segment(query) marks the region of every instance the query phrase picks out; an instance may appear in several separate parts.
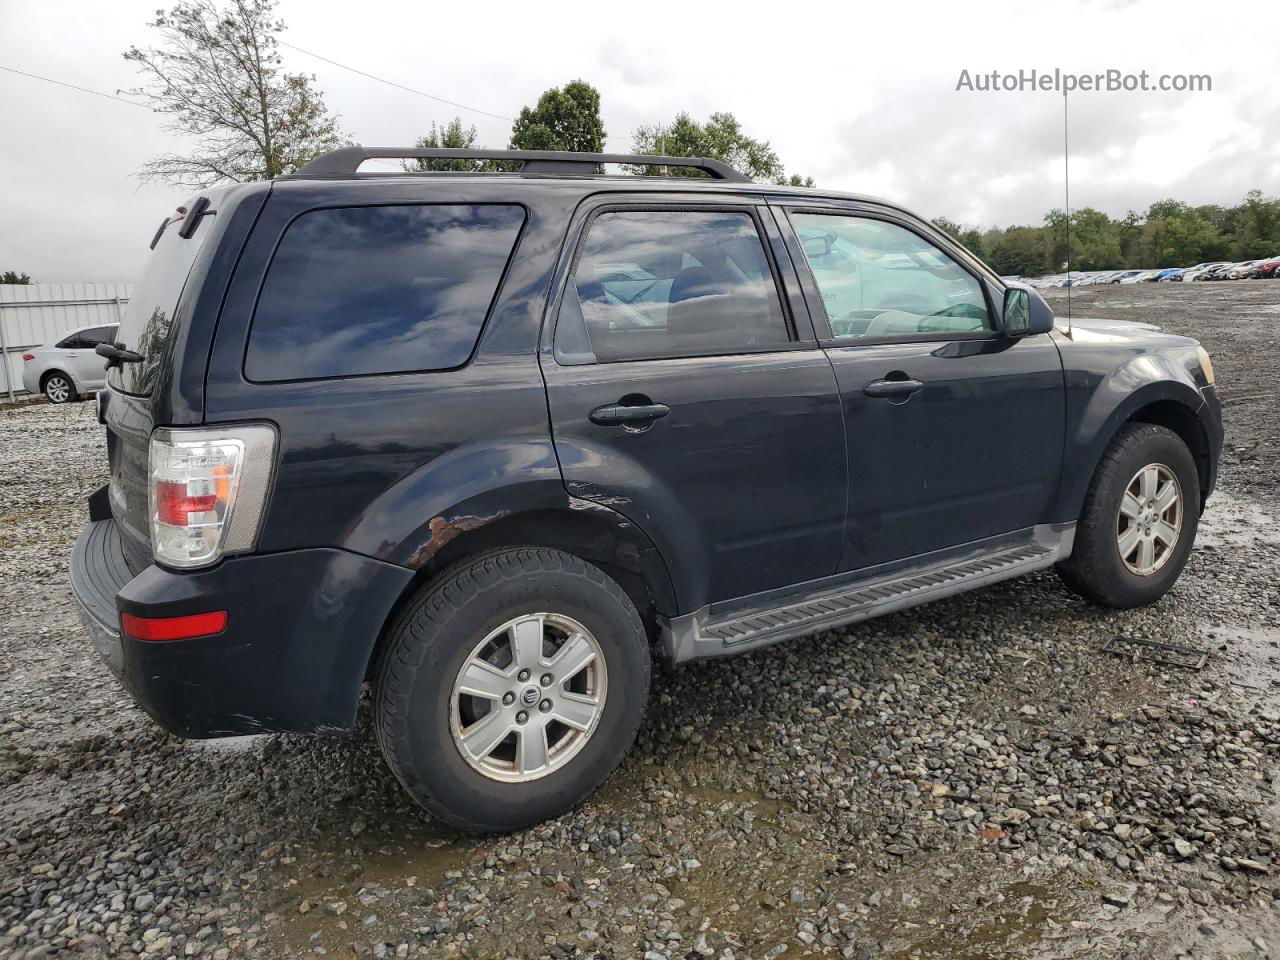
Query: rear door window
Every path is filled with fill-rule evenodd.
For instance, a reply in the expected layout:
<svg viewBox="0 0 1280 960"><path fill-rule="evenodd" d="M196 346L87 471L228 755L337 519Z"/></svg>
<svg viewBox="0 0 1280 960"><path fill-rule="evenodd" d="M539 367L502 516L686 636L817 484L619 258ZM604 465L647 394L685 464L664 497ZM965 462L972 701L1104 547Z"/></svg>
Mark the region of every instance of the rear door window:
<svg viewBox="0 0 1280 960"><path fill-rule="evenodd" d="M83 346L90 349L94 348L100 343L112 341L117 329L115 326L104 326L83 331L80 335Z"/></svg>
<svg viewBox="0 0 1280 960"><path fill-rule="evenodd" d="M84 334L88 331L78 331L67 336L63 339L57 342L55 346L60 349L80 349L84 347Z"/></svg>
<svg viewBox="0 0 1280 960"><path fill-rule="evenodd" d="M602 362L769 351L785 348L792 340L769 261L753 216L740 210L621 210L604 212L595 217L580 248L557 327L558 346L581 340L581 331L590 344L564 352L585 353Z"/></svg>
<svg viewBox="0 0 1280 960"><path fill-rule="evenodd" d="M254 313L245 361L246 378L265 382L449 369L465 364L473 351L526 216L522 206L494 205L398 205L321 209L304 213L290 224L272 260Z"/></svg>

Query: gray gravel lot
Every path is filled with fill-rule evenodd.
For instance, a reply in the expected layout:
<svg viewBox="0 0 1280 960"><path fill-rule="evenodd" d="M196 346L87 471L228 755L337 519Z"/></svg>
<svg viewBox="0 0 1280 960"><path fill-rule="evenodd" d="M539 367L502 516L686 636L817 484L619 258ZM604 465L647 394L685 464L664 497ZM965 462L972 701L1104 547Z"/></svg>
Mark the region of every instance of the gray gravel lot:
<svg viewBox="0 0 1280 960"><path fill-rule="evenodd" d="M659 676L637 749L604 789L575 813L515 836L478 838L453 835L411 808L378 757L371 737L182 742L159 731L96 661L69 599L65 560L106 464L92 405L27 405L0 414L0 956L441 957L1065 957L1280 956L1280 660L1280 511L1276 499L1280 282L1112 287L1073 295L1074 313L1152 320L1200 336L1215 356L1230 429L1223 488L1204 520L1204 536L1175 592L1154 608L1117 615L1071 597L1048 573L745 657L695 664ZM1102 655L1098 649L1113 636L1187 642L1212 652L1200 674Z"/></svg>

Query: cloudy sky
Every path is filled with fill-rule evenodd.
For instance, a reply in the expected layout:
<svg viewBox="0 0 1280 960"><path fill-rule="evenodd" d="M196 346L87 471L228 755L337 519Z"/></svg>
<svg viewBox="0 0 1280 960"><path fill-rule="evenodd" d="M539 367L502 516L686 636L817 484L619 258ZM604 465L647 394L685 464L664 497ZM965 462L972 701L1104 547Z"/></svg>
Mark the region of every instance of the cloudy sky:
<svg viewBox="0 0 1280 960"><path fill-rule="evenodd" d="M1071 97L1072 206L1092 205L1118 216L1169 195L1195 203L1235 203L1252 187L1280 193L1280 106L1275 16L1257 3L1166 0L975 3L938 2L749 4L587 5L561 17L553 4L383 2L371 5L281 0L287 41L317 54L500 117L512 117L545 88L581 77L600 89L610 149L625 150L636 125L665 121L682 109L700 118L718 109L735 113L749 134L770 140L789 170L812 176L823 186L889 197L925 214L984 226L1036 221L1062 198L1062 97L1046 92L988 93L955 90L961 72L1048 70L1211 74L1213 90L1206 93L1078 93ZM146 159L187 146L146 110L0 71L0 268L26 271L39 280L128 280L140 268L153 227L183 198L181 190L140 183L133 174ZM131 43L146 44L156 0L4 0L0 65L110 93L136 85L136 74L120 53ZM399 91L286 48L288 68L313 73L347 135L367 145L403 145L456 114L477 127L481 144L505 146L510 122Z"/></svg>

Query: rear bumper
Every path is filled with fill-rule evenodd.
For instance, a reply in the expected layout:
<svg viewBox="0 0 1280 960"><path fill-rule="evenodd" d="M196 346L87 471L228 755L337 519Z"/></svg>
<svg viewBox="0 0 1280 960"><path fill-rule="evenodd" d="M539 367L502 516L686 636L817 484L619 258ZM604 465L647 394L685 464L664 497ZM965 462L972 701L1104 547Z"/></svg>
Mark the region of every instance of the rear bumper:
<svg viewBox="0 0 1280 960"><path fill-rule="evenodd" d="M39 364L27 360L23 365L22 381L24 389L29 393L34 394L38 394L42 393L39 383L40 376L42 371Z"/></svg>
<svg viewBox="0 0 1280 960"><path fill-rule="evenodd" d="M125 564L114 519L87 523L71 557L71 583L84 623L100 655L141 707L166 729L182 737L199 738L266 732L328 733L349 731L354 725L360 689L381 627L414 575L410 570L337 549L313 549L230 558L207 570L176 573L153 564L134 576ZM219 610L228 611L227 629L214 636L167 642L146 642L121 634L118 614L125 612L144 617L177 617Z"/></svg>

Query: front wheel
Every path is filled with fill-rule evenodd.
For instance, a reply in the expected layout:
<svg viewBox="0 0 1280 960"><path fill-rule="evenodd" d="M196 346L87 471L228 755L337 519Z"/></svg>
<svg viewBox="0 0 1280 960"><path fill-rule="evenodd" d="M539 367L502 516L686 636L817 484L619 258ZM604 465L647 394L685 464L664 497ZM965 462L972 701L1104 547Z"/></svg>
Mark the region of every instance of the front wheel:
<svg viewBox="0 0 1280 960"><path fill-rule="evenodd" d="M633 604L619 586L599 569L571 555L547 548L517 548L484 555L445 573L417 596L393 624L375 683L375 727L385 758L402 785L429 813L458 828L478 832L511 831L567 811L596 788L614 770L633 741L644 712L650 676L650 657L645 631Z"/></svg>
<svg viewBox="0 0 1280 960"><path fill-rule="evenodd" d="M1092 481L1077 528L1072 556L1057 567L1062 579L1072 590L1097 604L1124 609L1150 604L1161 598L1177 580L1193 546L1200 514L1200 483L1195 461L1183 440L1167 428L1135 422L1122 427L1105 452Z"/></svg>

